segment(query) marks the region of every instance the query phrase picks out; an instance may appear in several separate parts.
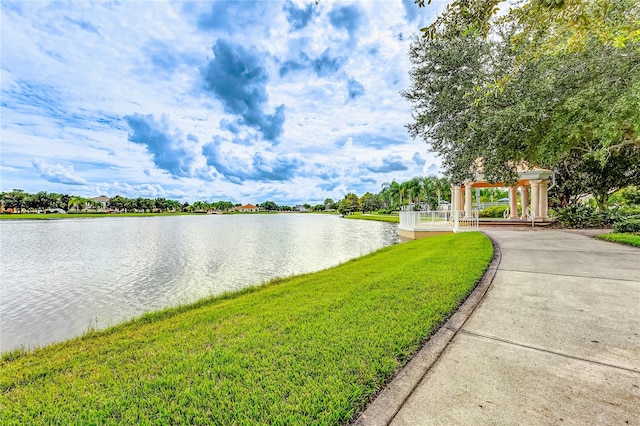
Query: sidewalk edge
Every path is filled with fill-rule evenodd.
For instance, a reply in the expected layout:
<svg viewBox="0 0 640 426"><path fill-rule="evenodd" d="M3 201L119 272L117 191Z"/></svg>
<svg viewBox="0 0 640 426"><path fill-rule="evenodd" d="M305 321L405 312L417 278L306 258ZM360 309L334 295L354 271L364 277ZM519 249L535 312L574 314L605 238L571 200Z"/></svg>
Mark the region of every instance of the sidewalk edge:
<svg viewBox="0 0 640 426"><path fill-rule="evenodd" d="M493 257L479 282L471 293L463 303L456 311L424 345L407 365L403 368L355 421L352 426L388 426L431 368L437 361L448 345L483 299L493 280L501 261L501 251L496 241L485 233L492 243L494 251Z"/></svg>

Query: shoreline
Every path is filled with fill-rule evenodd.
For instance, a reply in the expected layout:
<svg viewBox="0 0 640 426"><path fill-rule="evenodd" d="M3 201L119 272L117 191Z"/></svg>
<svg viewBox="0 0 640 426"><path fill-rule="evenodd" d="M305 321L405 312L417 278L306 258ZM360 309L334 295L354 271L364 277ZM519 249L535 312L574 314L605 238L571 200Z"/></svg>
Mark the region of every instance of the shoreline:
<svg viewBox="0 0 640 426"><path fill-rule="evenodd" d="M46 214L33 213L11 214L0 214L0 221L5 220L13 221L16 220L50 220L80 218L106 218L129 217L144 217L167 216L213 216L236 215L261 215L284 214L318 214L337 215L337 213L329 212L235 212L213 213L204 213L177 212L169 213L164 212L162 213L70 213L62 214L58 213Z"/></svg>

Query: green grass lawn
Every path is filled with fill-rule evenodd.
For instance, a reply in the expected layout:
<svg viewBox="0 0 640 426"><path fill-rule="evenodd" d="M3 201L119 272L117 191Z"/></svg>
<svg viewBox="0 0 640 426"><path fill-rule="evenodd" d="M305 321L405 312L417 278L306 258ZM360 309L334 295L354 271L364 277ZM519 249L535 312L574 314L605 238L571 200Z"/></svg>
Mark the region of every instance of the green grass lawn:
<svg viewBox="0 0 640 426"><path fill-rule="evenodd" d="M372 213L370 214L355 213L344 216L345 218L352 219L370 220L395 223L399 223L399 215L384 215Z"/></svg>
<svg viewBox="0 0 640 426"><path fill-rule="evenodd" d="M598 238L608 241L620 243L640 247L640 234L628 233L610 233L598 235Z"/></svg>
<svg viewBox="0 0 640 426"><path fill-rule="evenodd" d="M392 246L321 272L282 279L256 288L201 301L192 305L149 314L128 323L32 351L5 353L0 364L0 424L345 424L356 415L469 294L493 255L491 241L480 233L463 233L433 237Z"/></svg>

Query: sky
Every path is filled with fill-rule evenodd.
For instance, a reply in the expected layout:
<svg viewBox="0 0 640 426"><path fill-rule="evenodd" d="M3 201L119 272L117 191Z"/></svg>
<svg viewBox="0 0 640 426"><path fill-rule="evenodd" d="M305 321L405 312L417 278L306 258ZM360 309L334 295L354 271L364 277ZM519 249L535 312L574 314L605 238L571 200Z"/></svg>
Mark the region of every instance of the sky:
<svg viewBox="0 0 640 426"><path fill-rule="evenodd" d="M0 190L44 191L86 196L164 197L188 202L227 200L236 203L258 203L271 200L281 205L316 204L330 198L337 200L349 193L379 192L383 183L440 173L440 162L424 142L411 139L405 126L411 121L411 106L399 93L409 85L409 47L412 38L444 8L444 0L420 10L411 0L317 1L224 1L180 2L142 1L84 2L0 2L1 41Z"/></svg>

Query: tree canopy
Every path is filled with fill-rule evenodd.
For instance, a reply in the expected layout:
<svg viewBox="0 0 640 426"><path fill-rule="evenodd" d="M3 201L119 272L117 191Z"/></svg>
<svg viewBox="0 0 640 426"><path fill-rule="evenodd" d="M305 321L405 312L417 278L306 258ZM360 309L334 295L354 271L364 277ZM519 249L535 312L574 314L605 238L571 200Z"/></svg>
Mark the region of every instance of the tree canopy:
<svg viewBox="0 0 640 426"><path fill-rule="evenodd" d="M598 160L604 174L626 146L640 146L640 6L632 0L579 0L569 1L531 0L521 3L499 18L494 15L499 1L454 0L427 32L427 37L414 38L410 53L413 68L410 73L411 87L402 94L413 104L413 122L407 126L411 135L424 141L443 158L443 166L454 182L461 182L475 173L481 164L485 176L491 181L515 182L515 168L523 162L537 166L555 168L568 158Z"/></svg>
<svg viewBox="0 0 640 426"><path fill-rule="evenodd" d="M508 22L517 24L519 31L512 40L523 48L522 53L527 57L537 56L541 52L558 52L562 50L579 50L585 48L585 42L593 37L603 44L609 44L619 48L630 42L640 42L640 4L635 0L533 0L521 1L510 7L508 13L496 17L501 7L509 6L507 0L453 0L446 7L443 13L430 25L420 30L426 38L443 38L450 39L462 36L474 35L484 38L488 37L494 24ZM413 0L420 7L426 7L425 0Z"/></svg>

